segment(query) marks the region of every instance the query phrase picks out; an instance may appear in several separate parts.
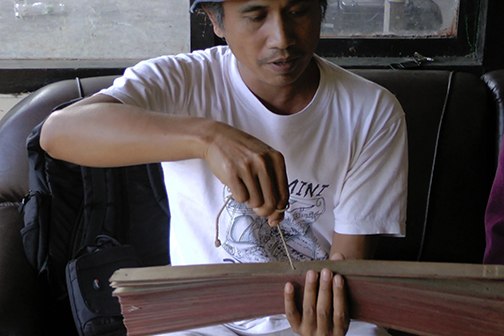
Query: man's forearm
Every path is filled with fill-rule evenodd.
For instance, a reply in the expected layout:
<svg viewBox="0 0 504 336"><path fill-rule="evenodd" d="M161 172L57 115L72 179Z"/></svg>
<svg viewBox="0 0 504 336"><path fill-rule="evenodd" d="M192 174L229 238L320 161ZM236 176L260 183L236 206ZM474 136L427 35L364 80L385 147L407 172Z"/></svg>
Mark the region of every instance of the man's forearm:
<svg viewBox="0 0 504 336"><path fill-rule="evenodd" d="M379 237L376 235L349 235L343 234L333 233L332 243L331 247L330 256L331 257L335 254L339 253L346 259L373 259L374 254Z"/></svg>
<svg viewBox="0 0 504 336"><path fill-rule="evenodd" d="M171 161L203 157L205 149L205 138L213 121L200 118L177 117L164 114L145 111L138 108L118 103L108 102L91 102L73 105L63 110L55 112L48 118L43 127L41 135L41 146L53 157L83 165L99 167L110 166L119 166L152 162Z"/></svg>
<svg viewBox="0 0 504 336"><path fill-rule="evenodd" d="M180 116L151 112L119 103L112 98L102 95L98 95L82 101L63 110L53 113L44 124L41 135L41 145L52 157L82 165L96 167L109 167L168 161L175 161L199 158L205 160L212 173L225 185L229 187L235 200L242 203L246 201L255 213L268 218L270 225L275 225L283 219L283 213L276 210L285 208L288 201L288 187L285 162L282 154L253 136L229 125L210 119Z"/></svg>

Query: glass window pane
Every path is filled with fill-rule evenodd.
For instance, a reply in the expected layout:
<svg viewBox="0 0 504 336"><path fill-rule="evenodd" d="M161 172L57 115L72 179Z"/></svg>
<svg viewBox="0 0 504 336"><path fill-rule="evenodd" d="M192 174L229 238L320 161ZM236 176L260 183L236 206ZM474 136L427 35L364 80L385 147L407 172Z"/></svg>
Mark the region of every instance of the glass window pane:
<svg viewBox="0 0 504 336"><path fill-rule="evenodd" d="M89 60L114 59L142 59L163 54L189 51L189 22L188 1L172 0L152 0L144 1L122 0L43 0L39 1L29 0L0 0L0 25L2 48L0 48L0 59L66 59Z"/></svg>
<svg viewBox="0 0 504 336"><path fill-rule="evenodd" d="M351 37L366 38L381 38L386 37L395 38L422 37L453 38L457 36L457 28L460 0L329 0L326 18L322 28L322 38L347 38Z"/></svg>

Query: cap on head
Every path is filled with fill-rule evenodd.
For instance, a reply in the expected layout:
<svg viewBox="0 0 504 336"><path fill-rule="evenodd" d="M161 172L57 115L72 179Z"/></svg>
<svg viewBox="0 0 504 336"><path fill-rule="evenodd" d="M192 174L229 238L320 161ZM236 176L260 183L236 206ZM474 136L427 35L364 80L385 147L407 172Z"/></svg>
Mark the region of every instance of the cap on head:
<svg viewBox="0 0 504 336"><path fill-rule="evenodd" d="M211 2L222 2L225 0L195 0L192 5L190 9L191 12L195 12L194 11L198 6L200 3Z"/></svg>

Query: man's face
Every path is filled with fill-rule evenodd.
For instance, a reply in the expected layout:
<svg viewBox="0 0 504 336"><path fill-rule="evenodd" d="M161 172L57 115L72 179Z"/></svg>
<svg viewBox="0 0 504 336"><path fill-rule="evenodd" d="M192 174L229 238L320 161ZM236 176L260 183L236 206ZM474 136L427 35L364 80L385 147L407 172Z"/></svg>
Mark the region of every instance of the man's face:
<svg viewBox="0 0 504 336"><path fill-rule="evenodd" d="M258 85L262 87L266 85L280 87L293 84L302 76L309 65L319 40L322 15L319 0L228 0L223 3L224 11L223 25L219 27L214 21L214 28L217 35L224 38L238 60L240 72L244 80L252 89Z"/></svg>

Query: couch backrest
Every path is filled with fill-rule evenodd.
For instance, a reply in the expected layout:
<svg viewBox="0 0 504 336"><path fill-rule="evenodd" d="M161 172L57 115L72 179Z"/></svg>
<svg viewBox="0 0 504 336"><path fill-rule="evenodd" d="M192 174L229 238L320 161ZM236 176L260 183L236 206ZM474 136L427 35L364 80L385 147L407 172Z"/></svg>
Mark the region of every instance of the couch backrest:
<svg viewBox="0 0 504 336"><path fill-rule="evenodd" d="M0 121L0 141L2 145L0 149L0 181L1 188L0 197L16 199L15 195L24 195L27 190L27 170L26 139L33 127L45 119L54 108L61 104L77 98L82 94L89 95L102 88L111 84L114 76L106 76L81 79L80 83L76 80L65 80L50 84L30 94L10 110Z"/></svg>
<svg viewBox="0 0 504 336"><path fill-rule="evenodd" d="M496 114L494 105L489 102L487 86L476 75L460 72L417 70L400 71L382 70L357 70L355 72L386 87L395 94L405 110L408 129L409 153L409 188L407 217L407 235L405 239L383 238L377 253L377 258L449 262L481 262L485 243L484 232L484 213L495 168L495 145Z"/></svg>

